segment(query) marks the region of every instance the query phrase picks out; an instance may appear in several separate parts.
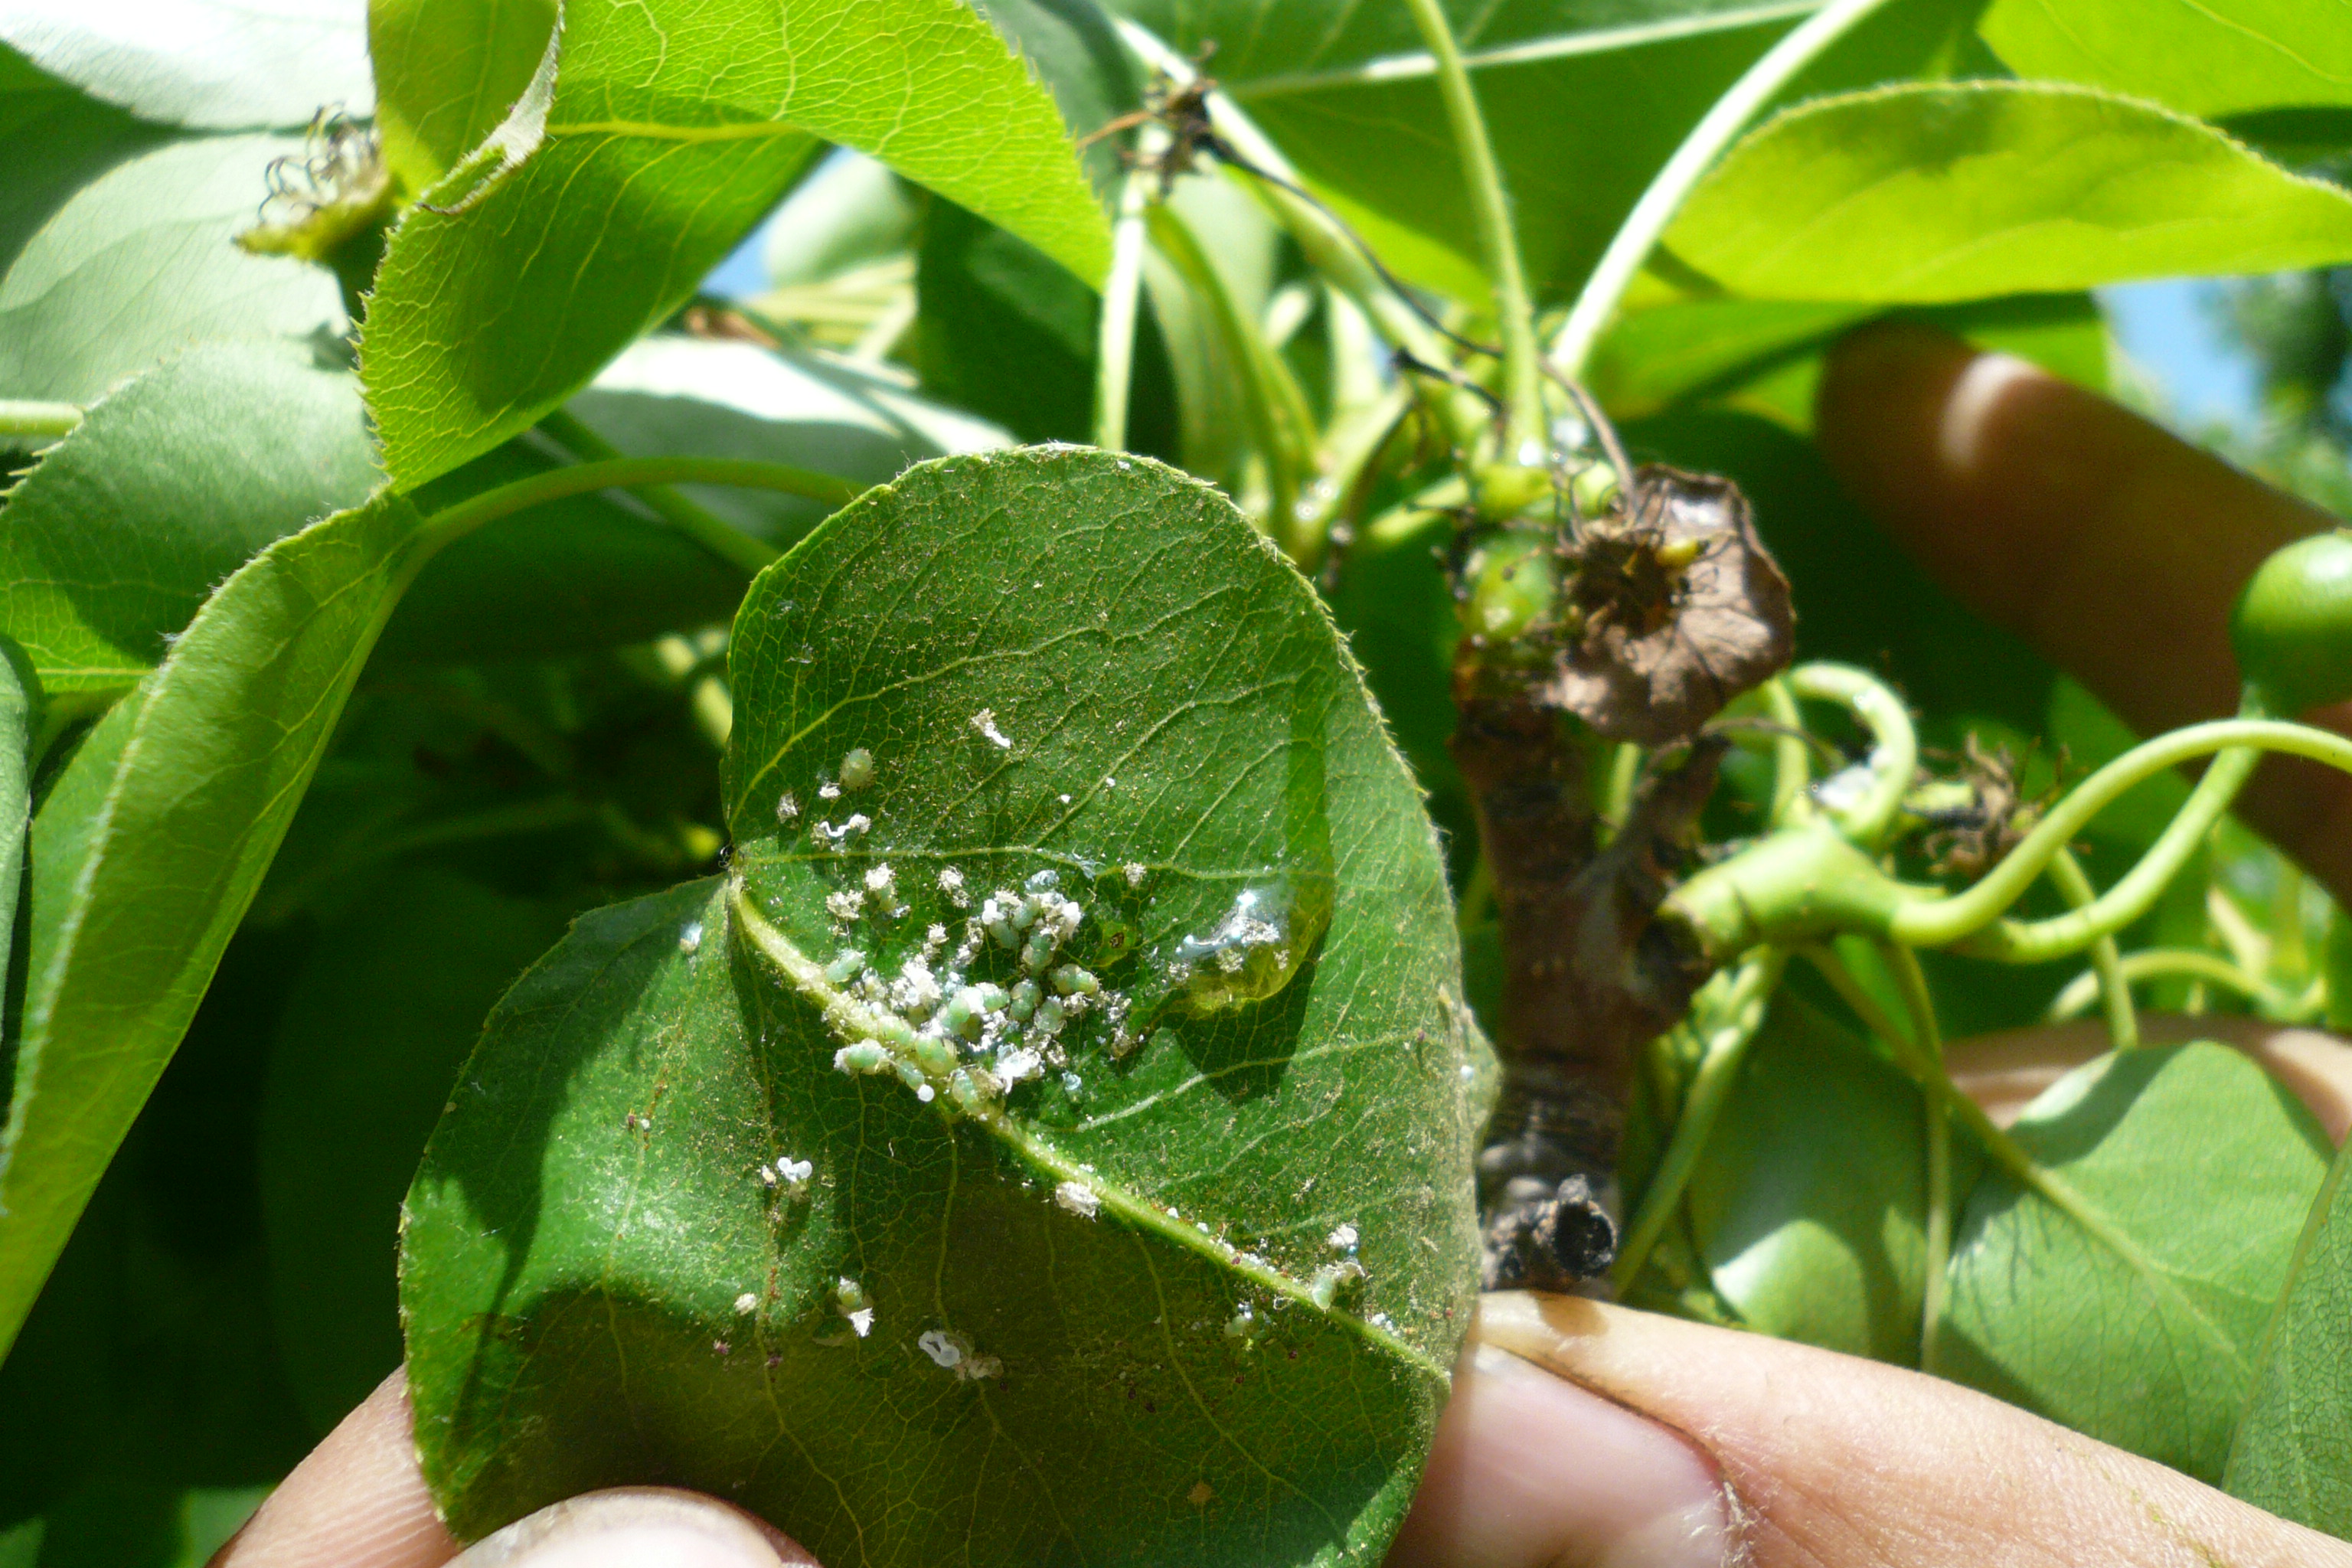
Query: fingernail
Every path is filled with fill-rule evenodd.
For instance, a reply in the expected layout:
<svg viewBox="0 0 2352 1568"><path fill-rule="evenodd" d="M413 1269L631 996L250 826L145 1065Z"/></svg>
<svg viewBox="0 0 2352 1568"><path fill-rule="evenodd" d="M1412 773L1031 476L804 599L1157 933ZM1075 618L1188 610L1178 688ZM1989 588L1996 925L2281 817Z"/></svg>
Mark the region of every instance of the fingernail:
<svg viewBox="0 0 2352 1568"><path fill-rule="evenodd" d="M1425 1483L1390 1560L1391 1568L1425 1564L1462 1568L1725 1568L1734 1543L1727 1497L1714 1468L1680 1436L1503 1351L1480 1345L1459 1369Z"/></svg>
<svg viewBox="0 0 2352 1568"><path fill-rule="evenodd" d="M460 1555L451 1568L781 1568L785 1561L761 1531L737 1511L692 1493L658 1489L625 1489L583 1495L539 1510L482 1540Z"/></svg>

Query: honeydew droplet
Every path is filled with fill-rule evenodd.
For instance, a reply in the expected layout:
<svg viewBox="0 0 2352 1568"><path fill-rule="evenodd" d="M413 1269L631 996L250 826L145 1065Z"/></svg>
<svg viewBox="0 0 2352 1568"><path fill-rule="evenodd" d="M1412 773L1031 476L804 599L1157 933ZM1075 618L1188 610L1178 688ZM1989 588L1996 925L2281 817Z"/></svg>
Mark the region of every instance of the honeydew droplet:
<svg viewBox="0 0 2352 1568"><path fill-rule="evenodd" d="M1334 891L1328 879L1282 875L1242 889L1221 921L1207 933L1184 937L1177 945L1171 963L1171 977L1181 979L1182 998L1193 1013L1209 1013L1265 999L1280 992L1290 981L1330 921Z"/></svg>

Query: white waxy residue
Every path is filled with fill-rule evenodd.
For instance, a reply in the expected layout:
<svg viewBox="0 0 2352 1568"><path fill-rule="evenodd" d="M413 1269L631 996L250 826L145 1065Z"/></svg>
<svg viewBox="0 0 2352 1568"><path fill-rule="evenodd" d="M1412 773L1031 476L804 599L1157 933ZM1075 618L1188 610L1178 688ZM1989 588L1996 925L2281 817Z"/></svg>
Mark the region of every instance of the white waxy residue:
<svg viewBox="0 0 2352 1568"><path fill-rule="evenodd" d="M1013 742L998 728L992 709L983 708L973 714L969 721L971 727L990 742L1001 750L1009 750Z"/></svg>
<svg viewBox="0 0 2352 1568"><path fill-rule="evenodd" d="M1075 1180L1062 1182L1055 1190L1054 1197L1057 1205L1080 1217L1092 1218L1098 1213L1100 1205L1099 1194L1085 1184Z"/></svg>

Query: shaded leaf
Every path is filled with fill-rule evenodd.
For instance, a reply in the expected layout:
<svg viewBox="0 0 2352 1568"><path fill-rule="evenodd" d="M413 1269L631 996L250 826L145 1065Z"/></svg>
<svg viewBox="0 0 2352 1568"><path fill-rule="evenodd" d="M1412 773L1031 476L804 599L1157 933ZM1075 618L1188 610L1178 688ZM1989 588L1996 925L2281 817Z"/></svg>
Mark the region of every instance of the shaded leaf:
<svg viewBox="0 0 2352 1568"><path fill-rule="evenodd" d="M1751 1330L1874 1359L1916 1365L1918 1352L1924 1253L1926 1122L1918 1089L1888 1061L1802 1000L1783 993L1748 1053L1686 1194L1693 1237L1717 1292ZM1954 1186L1964 1194L1974 1182L1975 1162L1963 1157Z"/></svg>
<svg viewBox="0 0 2352 1568"><path fill-rule="evenodd" d="M2019 75L2081 83L2156 100L2185 112L2210 118L2257 110L2352 103L2352 37L2333 7L2277 0L1993 0L1979 25L1983 37Z"/></svg>
<svg viewBox="0 0 2352 1568"><path fill-rule="evenodd" d="M322 107L339 105L352 116L366 117L373 108L361 0L177 0L164 6L87 5L72 0L13 0L0 18L0 38L58 78L149 122L208 129L299 128Z"/></svg>
<svg viewBox="0 0 2352 1568"><path fill-rule="evenodd" d="M1108 229L1050 100L993 31L959 0L796 0L781 13L750 0L692 6L672 1L656 7L583 7L567 18L551 91L544 73L487 152L458 171L394 232L374 297L362 367L392 472L405 489L428 480L515 434L580 386L622 346L676 308L808 166L824 138L859 149L1025 237L1090 282L1108 264Z"/></svg>
<svg viewBox="0 0 2352 1568"><path fill-rule="evenodd" d="M2332 185L2287 174L2200 122L2092 89L2038 83L1982 82L1960 86L1911 86L1822 100L1783 113L1738 145L1696 191L1665 237L1676 258L1736 293L1777 300L1937 302L2021 292L2078 289L2134 278L2307 268L2352 258L2352 196Z"/></svg>
<svg viewBox="0 0 2352 1568"><path fill-rule="evenodd" d="M281 1013L259 1108L261 1200L271 1259L270 1308L289 1378L314 1428L326 1433L401 1363L395 1268L399 1205L459 1070L499 994L563 930L569 911L558 904L505 897L453 872L426 868L394 872L322 931Z"/></svg>
<svg viewBox="0 0 2352 1568"><path fill-rule="evenodd" d="M2264 1339L2263 1356L2244 1416L2232 1439L2223 1487L2232 1494L2280 1516L2345 1539L2352 1539L2352 1427L2344 1420L2352 1383L2352 1204L2344 1177L2352 1157L2339 1152L2312 1206L2289 1268L2284 1295Z"/></svg>
<svg viewBox="0 0 2352 1568"><path fill-rule="evenodd" d="M10 396L89 403L119 381L206 341L340 336L347 325L334 275L288 258L251 255L233 244L235 234L251 226L266 192L265 171L273 158L300 151L299 138L264 135L206 136L159 142L118 123L113 140L79 144L66 161L89 181L71 189L34 182L38 196L23 205L0 197L0 384ZM26 142L100 121L100 111L50 100L57 112L9 137L16 157L34 157Z"/></svg>
<svg viewBox="0 0 2352 1568"><path fill-rule="evenodd" d="M2203 1043L2111 1054L2071 1073L2029 1107L2011 1131L2015 1141L2103 1215L2116 1240L2102 1240L2044 1197L1994 1172L1979 1183L1956 1229L1948 1318L1928 1368L2208 1481L2220 1480L2231 1432L2252 1386L2254 1363L2307 1210L2326 1170L2328 1144L2311 1115L2293 1095L2239 1051Z"/></svg>
<svg viewBox="0 0 2352 1568"><path fill-rule="evenodd" d="M207 344L131 381L91 407L85 421L15 488L0 518L0 630L25 647L47 691L83 698L119 693L152 669L215 585L270 542L362 499L379 479L354 378L346 371L320 367L295 344Z"/></svg>
<svg viewBox="0 0 2352 1568"><path fill-rule="evenodd" d="M1179 1552L1189 1562L1377 1561L1409 1500L1467 1311L1475 1256L1467 1159L1478 1122L1450 915L1433 841L1407 778L1312 594L1215 493L1144 459L1053 448L928 464L847 509L758 580L731 643L737 719L726 772L742 892L709 881L590 916L500 1004L409 1197L402 1283L427 1475L457 1529L471 1535L582 1487L658 1478L735 1496L835 1561L1027 1561ZM919 1089L833 1066L887 996L824 970L855 942L882 976L1014 980L1023 971L973 919L997 889L1069 937L1039 964L1087 964L1103 999L1050 1033L1042 1006L1016 1039L998 1014L955 1083L905 1058ZM803 1194L757 1171L805 1159Z"/></svg>
<svg viewBox="0 0 2352 1568"><path fill-rule="evenodd" d="M13 1096L0 1152L0 1342L11 1340L86 1200L172 1054L293 814L378 629L424 552L408 503L388 497L326 519L272 545L228 579L134 697L117 705L76 757L36 820L31 964Z"/></svg>
<svg viewBox="0 0 2352 1568"><path fill-rule="evenodd" d="M367 50L373 63L377 105L376 119L386 163L412 191L425 191L494 132L533 78L557 19L558 0L373 0L366 7Z"/></svg>

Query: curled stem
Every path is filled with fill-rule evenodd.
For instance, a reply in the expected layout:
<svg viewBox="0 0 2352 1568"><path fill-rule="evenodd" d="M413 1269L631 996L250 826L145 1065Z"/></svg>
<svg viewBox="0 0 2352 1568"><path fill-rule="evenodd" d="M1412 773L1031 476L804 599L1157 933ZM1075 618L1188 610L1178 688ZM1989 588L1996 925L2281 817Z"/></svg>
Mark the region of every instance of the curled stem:
<svg viewBox="0 0 2352 1568"><path fill-rule="evenodd" d="M1871 734L1874 747L1867 762L1867 784L1847 803L1822 806L1848 841L1869 852L1882 847L1896 824L1905 795L1910 790L1916 773L1918 753L1915 730L1904 705L1885 685L1861 669L1843 665L1817 663L1798 667L1786 677L1788 689L1796 696L1839 702L1850 710Z"/></svg>
<svg viewBox="0 0 2352 1568"><path fill-rule="evenodd" d="M1741 1061L1761 1026L1770 996L1786 965L1787 951L1769 947L1750 956L1730 983L1712 1027L1705 1036L1702 1052L1667 1146L1640 1203L1611 1269L1611 1280L1621 1293L1637 1277L1682 1197L1727 1098Z"/></svg>
<svg viewBox="0 0 2352 1568"><path fill-rule="evenodd" d="M2197 950L2152 948L2119 957L2115 978L2124 984L2160 978L2189 979L2213 984L2248 999L2274 1016L2303 1016L2307 1011L2306 1005L2218 954ZM2079 1016L2104 996L2108 982L2103 971L2094 968L2070 981L2053 1002L2046 1016L2050 1022L2063 1022Z"/></svg>
<svg viewBox="0 0 2352 1568"><path fill-rule="evenodd" d="M2132 1048L2141 1043L2138 1024L2114 935L2103 934L2091 944L2094 971L2105 1005L2111 1044L2116 1050ZM2062 849L2053 856L2050 868L2050 878L2071 906L2080 910L2095 903L2097 898L2092 884L2071 850Z"/></svg>
<svg viewBox="0 0 2352 1568"><path fill-rule="evenodd" d="M1618 230L1581 291L1551 346L1550 358L1568 377L1581 381L1591 353L1636 273L1687 195L1733 139L1790 79L1887 0L1832 0L1760 57L1711 108L1659 171Z"/></svg>
<svg viewBox="0 0 2352 1568"><path fill-rule="evenodd" d="M1764 683L1761 691L1768 711L1780 730L1774 740L1774 784L1768 820L1776 827L1793 825L1801 820L1808 805L1808 793L1811 784L1811 759L1803 734L1801 715L1785 677L1775 677Z"/></svg>
<svg viewBox="0 0 2352 1568"><path fill-rule="evenodd" d="M1535 335L1533 311L1503 183L1483 113L1441 0L1407 0L1408 8L1433 60L1488 276L1493 286L1503 351L1505 392L1517 445L1504 456L1507 461L1541 463L1549 448L1548 423L1542 404L1539 353ZM1538 444L1533 457L1524 451L1529 442Z"/></svg>

